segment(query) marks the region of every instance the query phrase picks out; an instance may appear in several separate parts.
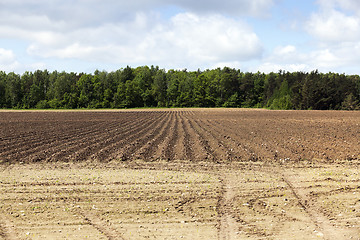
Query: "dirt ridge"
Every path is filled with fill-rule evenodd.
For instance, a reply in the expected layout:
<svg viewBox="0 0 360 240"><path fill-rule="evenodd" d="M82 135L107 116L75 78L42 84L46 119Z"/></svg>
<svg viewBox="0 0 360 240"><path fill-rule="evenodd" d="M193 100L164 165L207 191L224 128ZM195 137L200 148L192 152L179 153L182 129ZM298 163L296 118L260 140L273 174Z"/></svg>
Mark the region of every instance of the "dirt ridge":
<svg viewBox="0 0 360 240"><path fill-rule="evenodd" d="M100 232L105 236L106 236L108 240L125 240L121 235L119 232L114 229L105 221L96 216L96 215L89 212L90 211L86 212L84 210L78 209L77 208L76 212L83 217L84 221L85 221L90 225L96 229Z"/></svg>
<svg viewBox="0 0 360 240"><path fill-rule="evenodd" d="M307 204L308 200L306 195L302 192L300 187L296 187L286 176L282 175L283 180L289 187L291 191L298 201L298 203L306 212L317 227L318 234L327 240L351 239L357 234L353 230L346 229L339 227L340 226L335 227L326 216L324 216L320 210L322 206L314 206Z"/></svg>

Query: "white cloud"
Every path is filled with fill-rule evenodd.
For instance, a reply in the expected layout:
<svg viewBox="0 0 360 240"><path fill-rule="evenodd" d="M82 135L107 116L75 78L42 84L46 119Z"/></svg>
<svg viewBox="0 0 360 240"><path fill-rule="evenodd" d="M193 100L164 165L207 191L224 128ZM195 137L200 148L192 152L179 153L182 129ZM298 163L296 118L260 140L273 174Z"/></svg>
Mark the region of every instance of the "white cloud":
<svg viewBox="0 0 360 240"><path fill-rule="evenodd" d="M111 0L54 0L50 1L46 0L0 0L0 5L2 10L24 14L37 15L48 15L48 17L55 20L66 19L76 24L90 22L94 24L100 20L100 22L108 21L115 22L128 16L128 12L135 12L152 10L165 7L174 6L192 12L200 13L201 12L214 12L228 15L230 14L238 16L242 15L262 16L267 13L270 7L274 5L275 0L225 0L221 1L215 0L199 0L195 1L191 0L138 0L134 1L122 0L115 1Z"/></svg>
<svg viewBox="0 0 360 240"><path fill-rule="evenodd" d="M214 0L199 0L195 1L191 0L173 0L171 1L167 1L174 5L177 5L186 9L193 12L210 12L223 13L228 15L230 14L238 16L241 15L249 15L254 16L261 17L265 15L269 15L268 11L273 4L274 4L274 0L251 0L253 1L245 0L226 0L222 1Z"/></svg>
<svg viewBox="0 0 360 240"><path fill-rule="evenodd" d="M109 24L95 28L86 28L67 33L49 32L42 32L32 38L33 42L28 49L29 54L43 57L69 58L73 58L88 61L103 61L111 63L128 64L134 63L170 65L174 67L188 67L188 63L196 67L223 61L243 61L260 57L263 48L257 36L245 23L218 15L199 16L191 13L182 13L174 16L170 22L163 22L155 15L138 13L136 18L131 22L115 24Z"/></svg>
<svg viewBox="0 0 360 240"><path fill-rule="evenodd" d="M322 41L331 42L356 41L360 40L360 17L353 15L349 16L345 14L334 9L329 9L331 10L323 11L320 13L316 13L312 15L309 21L306 26L308 32L317 38Z"/></svg>
<svg viewBox="0 0 360 240"><path fill-rule="evenodd" d="M334 52L329 49L322 49L324 50L320 50L314 51L308 55L310 61L311 59L311 63L318 68L326 68L330 69L334 67L338 67L343 65L345 63L337 56L336 56Z"/></svg>
<svg viewBox="0 0 360 240"><path fill-rule="evenodd" d="M292 45L288 45L283 47L278 47L275 49L275 53L280 56L283 56L290 55L296 52L296 47Z"/></svg>
<svg viewBox="0 0 360 240"><path fill-rule="evenodd" d="M317 2L322 9L334 9L338 8L356 13L360 13L360 2L357 0L318 0Z"/></svg>
<svg viewBox="0 0 360 240"><path fill-rule="evenodd" d="M166 67L176 68L181 67L194 68L211 66L223 62L239 62L259 58L263 51L261 42L253 30L239 18L246 16L264 16L276 0L226 0L222 1L208 0L191 1L187 0L157 0L151 1L145 0L129 1L121 0L117 1L107 0L58 0L49 1L41 0L0 0L0 38L19 40L24 43L28 44L26 52L28 60L23 66L29 66L29 59L44 63L47 59L76 60L104 64L156 64ZM167 7L175 7L177 14L170 17L162 15Z"/></svg>
<svg viewBox="0 0 360 240"><path fill-rule="evenodd" d="M176 47L187 51L187 55L191 58L208 61L216 61L225 60L229 61L238 60L246 60L258 57L261 53L261 44L258 38L244 23L229 19L219 15L214 15L206 17L202 17L192 14L187 13L185 14L179 14L174 17L168 31L166 33L169 42L173 42Z"/></svg>
<svg viewBox="0 0 360 240"><path fill-rule="evenodd" d="M318 69L323 72L335 71L333 69L338 69L345 66L355 59L351 58L341 58L342 53L338 52L333 49L315 49L308 52L302 52L298 50L295 46L291 45L281 46L276 47L272 53L264 59L262 63L256 68L253 68L252 71L271 72L277 72L278 70L295 71L306 71L308 72L313 70Z"/></svg>
<svg viewBox="0 0 360 240"><path fill-rule="evenodd" d="M308 65L303 63L299 64L280 64L267 62L262 64L256 68L252 69L253 72L257 72L258 71L266 73L275 72L279 72L277 71L282 70L292 72L297 72L299 71L308 72L312 70Z"/></svg>
<svg viewBox="0 0 360 240"><path fill-rule="evenodd" d="M269 55L264 58L259 66L250 68L254 72L258 71L267 73L270 72L276 72L282 70L293 72L298 71L309 71L314 70L310 68L311 62L309 55L299 52L295 45L286 45L284 46L279 46L275 47L273 51Z"/></svg>
<svg viewBox="0 0 360 240"><path fill-rule="evenodd" d="M0 48L0 70L5 71L12 71L17 70L20 64L16 61L16 57L14 53L10 50L5 50L7 49Z"/></svg>
<svg viewBox="0 0 360 240"><path fill-rule="evenodd" d="M360 1L356 0L317 0L319 9L311 14L308 20L304 24L304 29L313 39L308 45L307 51L297 49L290 54L283 49L284 52L278 51L279 55L272 54L274 62L286 65L285 59L288 64L294 64L300 68L302 63L306 64L303 67L309 71L314 69L318 69L323 72L334 71L352 73L358 73L354 66L359 65L360 61ZM275 61L276 57L283 60Z"/></svg>
<svg viewBox="0 0 360 240"><path fill-rule="evenodd" d="M5 50L7 49L0 48L0 64L7 64L11 63L15 61L15 57L14 53L10 50Z"/></svg>
<svg viewBox="0 0 360 240"><path fill-rule="evenodd" d="M302 49L297 49L294 45L280 46L277 47L256 66L250 67L250 71L257 72L255 71L268 72L277 72L278 70L295 71L304 71L308 72L317 69L322 72L345 72L348 74L358 74L358 63L360 63L360 43L355 44L351 43L343 43L338 46L334 46L331 48L323 48L313 49L305 53Z"/></svg>

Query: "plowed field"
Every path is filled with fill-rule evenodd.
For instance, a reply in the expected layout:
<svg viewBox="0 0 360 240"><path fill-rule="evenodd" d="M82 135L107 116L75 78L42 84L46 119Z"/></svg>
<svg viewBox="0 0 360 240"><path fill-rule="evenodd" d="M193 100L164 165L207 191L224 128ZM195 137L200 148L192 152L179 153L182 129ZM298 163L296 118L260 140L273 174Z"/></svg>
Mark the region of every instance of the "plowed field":
<svg viewBox="0 0 360 240"><path fill-rule="evenodd" d="M0 229L0 239L338 239L360 239L360 170L360 112L310 111L279 111L224 109L174 109L170 110L100 111L0 111Z"/></svg>

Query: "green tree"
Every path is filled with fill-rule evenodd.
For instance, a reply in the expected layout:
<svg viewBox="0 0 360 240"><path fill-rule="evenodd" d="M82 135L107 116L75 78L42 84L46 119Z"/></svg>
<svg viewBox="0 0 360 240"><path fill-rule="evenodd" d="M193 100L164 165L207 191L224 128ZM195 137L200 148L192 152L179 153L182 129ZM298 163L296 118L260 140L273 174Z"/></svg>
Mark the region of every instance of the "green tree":
<svg viewBox="0 0 360 240"><path fill-rule="evenodd" d="M43 93L41 90L40 86L34 83L30 88L30 93L29 95L28 104L30 108L34 108L37 104L39 101L44 100Z"/></svg>
<svg viewBox="0 0 360 240"><path fill-rule="evenodd" d="M268 74L267 74L265 78L264 85L264 98L263 96L264 105L268 105L268 103L271 98L272 97L274 92L278 87L276 79L277 77L276 73L272 72Z"/></svg>
<svg viewBox="0 0 360 240"><path fill-rule="evenodd" d="M65 108L70 109L76 109L78 106L78 99L79 101L77 94L74 92L66 92L63 97L62 104Z"/></svg>
<svg viewBox="0 0 360 240"><path fill-rule="evenodd" d="M166 90L167 101L166 106L169 107L179 107L179 105L178 98L180 94L179 87L181 79L181 74L177 71L171 70L168 72L167 79L167 92Z"/></svg>
<svg viewBox="0 0 360 240"><path fill-rule="evenodd" d="M317 87L320 77L320 76L317 70L313 71L305 77L304 84L303 84L301 92L302 98L301 108L304 109L313 109L317 100Z"/></svg>
<svg viewBox="0 0 360 240"><path fill-rule="evenodd" d="M92 92L90 100L90 103L88 107L93 108L100 108L103 106L104 90L104 86L102 80L99 75L99 74L92 76L91 81L92 87L91 85Z"/></svg>
<svg viewBox="0 0 360 240"><path fill-rule="evenodd" d="M348 94L342 103L342 109L345 110L360 110L360 106L359 102L351 92L350 94Z"/></svg>
<svg viewBox="0 0 360 240"><path fill-rule="evenodd" d="M125 100L126 98L126 87L125 83L120 82L118 86L117 91L114 96L114 107L117 108L125 108L126 106Z"/></svg>
<svg viewBox="0 0 360 240"><path fill-rule="evenodd" d="M124 83L129 80L131 81L133 80L135 76L133 72L133 69L129 66L128 66L120 72L120 74L119 78L120 82Z"/></svg>
<svg viewBox="0 0 360 240"><path fill-rule="evenodd" d="M92 76L89 74L83 74L80 78L76 85L80 92L78 103L80 108L87 108L89 107L91 102L93 99L93 87Z"/></svg>
<svg viewBox="0 0 360 240"><path fill-rule="evenodd" d="M135 71L135 77L132 82L134 82L134 86L136 85L137 90L140 94L142 99L142 104L138 103L139 105L144 106L150 107L151 106L155 106L155 98L153 95L152 91L153 79L153 75L154 69L152 70L148 68L150 67L145 66L143 67L138 67Z"/></svg>
<svg viewBox="0 0 360 240"><path fill-rule="evenodd" d="M128 108L141 107L145 106L144 105L142 99L141 90L140 88L135 81L132 81L128 80L125 84L125 95L124 106Z"/></svg>
<svg viewBox="0 0 360 240"><path fill-rule="evenodd" d="M197 107L205 107L207 106L206 99L207 77L203 74L201 74L195 79L194 84L194 106Z"/></svg>
<svg viewBox="0 0 360 240"><path fill-rule="evenodd" d="M221 72L220 79L220 96L223 102L224 102L232 96L239 91L240 84L239 79L239 77L240 71L226 67L224 67Z"/></svg>
<svg viewBox="0 0 360 240"><path fill-rule="evenodd" d="M282 83L279 89L275 91L274 95L273 96L269 101L270 110L271 109L277 109L288 110L293 109L291 98L291 92L288 85L287 79L285 78Z"/></svg>
<svg viewBox="0 0 360 240"><path fill-rule="evenodd" d="M190 107L194 106L193 91L194 87L193 83L196 76L195 74L188 73L185 71L178 71L177 74L177 84L175 88L174 89L174 95L172 96L176 96L176 106L183 107Z"/></svg>
<svg viewBox="0 0 360 240"><path fill-rule="evenodd" d="M104 95L102 105L103 108L108 108L112 107L112 104L114 96L112 95L114 95L111 89L109 88L108 88L104 91Z"/></svg>
<svg viewBox="0 0 360 240"><path fill-rule="evenodd" d="M153 89L155 97L156 102L158 107L164 107L166 106L167 92L167 81L166 74L165 70L160 70L156 72L154 79Z"/></svg>
<svg viewBox="0 0 360 240"><path fill-rule="evenodd" d="M34 81L34 77L32 73L27 71L20 77L20 83L22 95L22 104L21 108L25 108L26 109L34 106L34 104L30 104L31 99L30 98L30 93L32 86L33 88L35 84ZM30 106L31 105L33 106Z"/></svg>
<svg viewBox="0 0 360 240"><path fill-rule="evenodd" d="M7 77L5 72L1 71L0 72L0 108L7 108L8 106L6 99L6 79Z"/></svg>
<svg viewBox="0 0 360 240"><path fill-rule="evenodd" d="M234 98L234 96L237 96L237 107L241 107L240 106L248 108L256 104L253 102L255 97L254 94L255 87L254 83L255 75L252 73L247 72L247 73L241 75L240 79L239 94L231 96Z"/></svg>
<svg viewBox="0 0 360 240"><path fill-rule="evenodd" d="M229 97L223 105L224 107L231 108L229 107L234 108L239 107L240 103L239 105L239 98L238 93L234 93L233 95Z"/></svg>
<svg viewBox="0 0 360 240"><path fill-rule="evenodd" d="M248 99L250 99L250 107L262 107L263 105L264 95L264 91L265 79L266 75L263 73L257 72L257 73L253 75L254 81L254 87L252 92L252 96Z"/></svg>
<svg viewBox="0 0 360 240"><path fill-rule="evenodd" d="M305 77L306 79L307 74L303 72L295 72L297 73L292 73L291 78L292 80L288 82L290 83L289 86L291 91L292 101L293 108L298 109L302 109L302 87L304 83Z"/></svg>
<svg viewBox="0 0 360 240"><path fill-rule="evenodd" d="M21 83L20 76L14 73L15 72L11 72L7 75L6 84L6 100L12 108L22 108L23 104L22 103L23 96L22 87Z"/></svg>

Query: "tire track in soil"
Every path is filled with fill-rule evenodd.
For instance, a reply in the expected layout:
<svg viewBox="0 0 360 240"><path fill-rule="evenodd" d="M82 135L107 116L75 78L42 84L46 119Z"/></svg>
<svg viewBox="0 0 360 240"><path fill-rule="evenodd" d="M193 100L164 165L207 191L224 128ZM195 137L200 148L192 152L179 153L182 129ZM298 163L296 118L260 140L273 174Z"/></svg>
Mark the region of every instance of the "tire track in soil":
<svg viewBox="0 0 360 240"><path fill-rule="evenodd" d="M297 199L298 203L305 211L318 229L316 230L321 234L323 234L323 239L328 240L343 240L352 239L357 236L358 237L357 233L348 229L344 229L339 227L335 227L326 216L324 216L320 210L322 206L312 206L307 204L307 198L306 193L302 191L300 186L296 186L296 183L289 180L289 177L286 177L285 174L277 173L281 178L287 185L296 199Z"/></svg>
<svg viewBox="0 0 360 240"><path fill-rule="evenodd" d="M225 174L221 174L219 178L221 182L221 196L219 199L217 208L219 217L218 218L217 229L218 227L218 240L226 240L237 239L237 236L239 229L238 223L234 217L233 208L233 200L235 197L236 193L234 190L234 184L230 178Z"/></svg>
<svg viewBox="0 0 360 240"><path fill-rule="evenodd" d="M85 221L100 232L109 240L125 240L117 230L112 228L110 224L105 221L96 216L96 215L89 212L86 212L78 208L75 212L81 216L83 217L84 221Z"/></svg>
<svg viewBox="0 0 360 240"><path fill-rule="evenodd" d="M196 198L192 197L188 197L188 198L183 199L177 202L174 207L176 211L180 212L184 212L184 207L186 207L186 205L189 205L195 202L196 202Z"/></svg>
<svg viewBox="0 0 360 240"><path fill-rule="evenodd" d="M2 214L0 216L0 237L1 237L6 240L14 240L19 239L13 226L5 219L4 218Z"/></svg>

